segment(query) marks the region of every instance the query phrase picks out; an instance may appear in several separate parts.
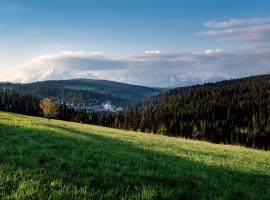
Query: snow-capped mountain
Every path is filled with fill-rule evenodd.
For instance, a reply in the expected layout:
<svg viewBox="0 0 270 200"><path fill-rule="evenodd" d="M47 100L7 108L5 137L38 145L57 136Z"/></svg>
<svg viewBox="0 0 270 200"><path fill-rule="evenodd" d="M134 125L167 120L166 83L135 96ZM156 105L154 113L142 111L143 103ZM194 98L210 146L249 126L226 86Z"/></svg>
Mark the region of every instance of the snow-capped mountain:
<svg viewBox="0 0 270 200"><path fill-rule="evenodd" d="M41 71L34 76L23 76L25 77L15 79L13 82L22 83L28 83L40 81L55 80L66 80L80 78L95 79L99 79L96 76L88 72L81 73L77 73L71 72L67 70L63 70L54 68L49 68L51 69Z"/></svg>
<svg viewBox="0 0 270 200"><path fill-rule="evenodd" d="M151 87L168 88L181 87L199 84L217 82L225 79L225 77L217 75L204 78L202 78L196 75L188 73L184 73L176 74L155 72L151 73L138 72L138 71L134 72L130 71L105 71L97 73L89 71L81 72L77 72L65 70L54 68L49 69L38 72L35 76L23 76L23 78L17 78L14 82L30 83L31 82L51 80L63 80L83 78L84 79L100 79L120 82Z"/></svg>

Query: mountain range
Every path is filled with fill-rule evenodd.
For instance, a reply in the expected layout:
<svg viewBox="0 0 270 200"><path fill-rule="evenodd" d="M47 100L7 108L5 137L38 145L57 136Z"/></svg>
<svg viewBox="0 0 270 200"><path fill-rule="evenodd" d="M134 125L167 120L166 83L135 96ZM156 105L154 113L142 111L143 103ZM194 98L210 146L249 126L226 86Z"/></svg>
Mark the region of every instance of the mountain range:
<svg viewBox="0 0 270 200"><path fill-rule="evenodd" d="M170 73L158 73L154 72L148 73L136 71L109 71L103 72L99 74L94 74L88 71L82 72L75 72L64 69L54 68L44 70L40 71L37 75L33 76L24 76L20 78L13 80L13 82L20 83L29 83L45 81L50 80L59 80L82 79L104 80L115 81L135 85L140 85L149 87L168 88L182 87L187 86L206 83L212 83L224 80L226 79L226 76L220 75L213 75L205 77L201 77L195 74L182 72L174 74Z"/></svg>

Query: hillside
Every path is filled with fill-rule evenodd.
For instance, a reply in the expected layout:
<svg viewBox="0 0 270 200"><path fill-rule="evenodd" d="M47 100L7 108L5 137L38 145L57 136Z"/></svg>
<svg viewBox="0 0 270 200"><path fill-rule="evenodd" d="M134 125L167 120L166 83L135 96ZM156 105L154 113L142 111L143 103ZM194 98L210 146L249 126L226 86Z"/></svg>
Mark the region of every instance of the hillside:
<svg viewBox="0 0 270 200"><path fill-rule="evenodd" d="M266 199L270 199L270 153L261 151L226 145L217 145L204 142L199 142L162 136L131 132L93 126L45 119L13 114L0 113L0 199L7 199Z"/></svg>
<svg viewBox="0 0 270 200"><path fill-rule="evenodd" d="M158 89L141 86L127 84L104 80L82 79L74 79L72 80L66 80L37 82L33 83L25 84L0 83L0 88L11 88L18 92L25 94L30 94L35 96L39 98L48 97L54 97L63 101L73 102L76 101L83 102L87 102L89 98L100 100L110 100L118 104L125 100L137 100L141 98L158 94L161 91Z"/></svg>
<svg viewBox="0 0 270 200"><path fill-rule="evenodd" d="M187 138L210 141L216 143L233 144L264 149L270 149L270 75L263 75L239 79L223 81L216 83L200 85L174 89L146 100L141 108L132 109L124 113L117 113L105 116L101 114L94 124L124 129Z"/></svg>

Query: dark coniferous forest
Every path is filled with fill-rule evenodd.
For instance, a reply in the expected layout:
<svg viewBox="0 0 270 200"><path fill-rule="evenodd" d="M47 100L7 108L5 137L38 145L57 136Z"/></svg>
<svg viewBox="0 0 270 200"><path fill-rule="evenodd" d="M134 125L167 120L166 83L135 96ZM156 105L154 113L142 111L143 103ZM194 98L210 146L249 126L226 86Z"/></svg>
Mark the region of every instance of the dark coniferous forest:
<svg viewBox="0 0 270 200"><path fill-rule="evenodd" d="M175 89L143 101L141 107L134 107L123 112L113 113L106 112L89 114L83 111L77 111L70 109L63 105L59 106L59 114L58 119L100 125L104 126L171 136L210 141L215 143L234 144L263 149L270 149L270 75L264 75L235 80L223 81L218 83L201 85ZM38 106L39 99L26 95L21 95L10 90L3 90L0 94L0 110L40 116L41 112Z"/></svg>

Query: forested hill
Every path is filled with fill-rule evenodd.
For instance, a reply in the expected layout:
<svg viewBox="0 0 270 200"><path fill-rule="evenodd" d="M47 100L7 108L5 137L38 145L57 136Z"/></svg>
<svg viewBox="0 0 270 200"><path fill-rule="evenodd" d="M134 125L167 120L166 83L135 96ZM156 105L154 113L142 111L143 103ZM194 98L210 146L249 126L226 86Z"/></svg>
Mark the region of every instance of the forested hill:
<svg viewBox="0 0 270 200"><path fill-rule="evenodd" d="M50 94L51 90L55 89L63 91L64 90L68 90L85 91L109 96L116 97L127 100L133 100L158 94L161 93L159 89L152 88L141 86L127 84L110 81L104 80L80 79L74 79L72 80L57 80L31 83L27 84L0 83L0 87L9 87L14 89L18 92L26 93L30 93L36 96L42 97L45 96L51 96Z"/></svg>
<svg viewBox="0 0 270 200"><path fill-rule="evenodd" d="M101 80L79 79L73 79L75 80L70 80L48 81L25 84L0 83L0 89L11 89L15 92L26 95L31 95L38 98L42 98L49 97L56 101L70 103L83 104L87 104L91 103L98 104L109 101L114 105L124 107L132 102L140 100L142 98L157 94L161 91L161 90L152 88L140 86L132 85L109 81Z"/></svg>
<svg viewBox="0 0 270 200"><path fill-rule="evenodd" d="M218 143L225 143L238 144L262 148L270 148L270 75L264 75L234 80L223 81L218 83L175 89L163 94L157 96L146 102L144 106L140 109L133 109L128 112L115 114L109 126L120 128L137 130L141 131L174 136L180 136L188 138L207 140ZM103 125L102 119L98 124ZM104 115L99 118L104 119Z"/></svg>

